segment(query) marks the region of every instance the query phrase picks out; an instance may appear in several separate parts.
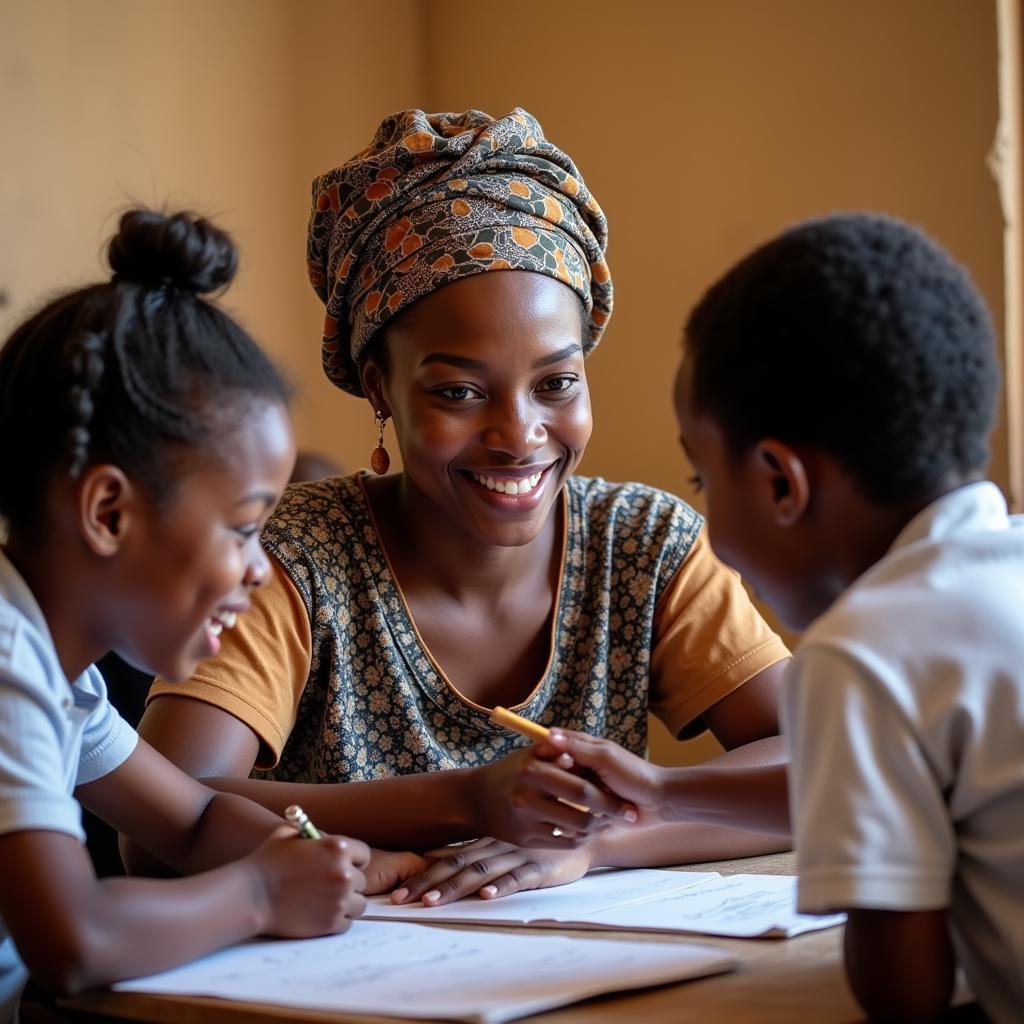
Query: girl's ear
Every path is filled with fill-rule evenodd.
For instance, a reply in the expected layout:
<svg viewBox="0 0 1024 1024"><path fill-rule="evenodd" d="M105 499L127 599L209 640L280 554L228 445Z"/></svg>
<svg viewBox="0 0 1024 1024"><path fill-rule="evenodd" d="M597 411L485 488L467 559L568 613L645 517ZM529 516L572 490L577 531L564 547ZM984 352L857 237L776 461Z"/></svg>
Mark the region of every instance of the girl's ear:
<svg viewBox="0 0 1024 1024"><path fill-rule="evenodd" d="M385 379L380 369L372 358L366 358L360 367L360 378L363 390L375 414L379 412L385 419L391 418L391 411L385 395Z"/></svg>
<svg viewBox="0 0 1024 1024"><path fill-rule="evenodd" d="M133 507L138 493L120 468L109 464L98 464L89 467L82 475L77 485L79 517L79 528L86 543L95 554L101 557L111 557L120 549L132 521Z"/></svg>
<svg viewBox="0 0 1024 1024"><path fill-rule="evenodd" d="M754 463L764 485L760 492L767 495L772 514L777 525L781 527L791 527L799 521L807 509L810 498L807 468L801 456L787 444L773 439L766 439L756 444L754 452Z"/></svg>

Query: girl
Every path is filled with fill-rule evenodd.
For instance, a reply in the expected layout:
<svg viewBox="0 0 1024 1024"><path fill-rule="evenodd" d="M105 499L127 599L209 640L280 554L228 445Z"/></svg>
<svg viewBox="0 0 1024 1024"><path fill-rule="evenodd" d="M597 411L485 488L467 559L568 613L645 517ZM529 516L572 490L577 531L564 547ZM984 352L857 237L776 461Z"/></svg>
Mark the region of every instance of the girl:
<svg viewBox="0 0 1024 1024"><path fill-rule="evenodd" d="M614 739L635 753L645 754L648 707L680 737L710 728L728 749L729 786L742 792L750 767L771 763L782 778L776 686L786 650L754 610L736 577L710 555L698 514L677 498L637 484L616 485L574 476L592 430L584 357L596 346L612 309L604 215L570 158L546 140L536 119L519 109L497 120L478 111L433 115L410 110L384 120L371 146L315 182L309 237L309 276L327 308L322 358L333 383L367 400L380 432L373 468L385 473L384 427L393 421L404 469L399 474L337 478L291 489L268 526L271 578L250 618L226 640L224 659L204 664L182 689L156 684L141 733L185 769L279 810L292 801L378 845L417 849L484 836L444 856L392 897L439 903L473 891L494 895L572 880L592 866L665 863L762 852L784 843L706 826L596 829L592 818L555 797L618 817L622 806L532 754L525 740L488 722L489 709L501 703L544 725L560 724Z"/></svg>
<svg viewBox="0 0 1024 1024"><path fill-rule="evenodd" d="M0 1020L10 1020L27 973L54 991L69 992L163 969L260 932L301 937L343 930L363 911L368 850L361 842L337 837L307 843L272 813L240 797L215 793L181 772L132 732L111 707L93 661L109 650L169 679L186 679L200 659L214 655L270 569L259 535L288 478L295 455L285 384L249 335L201 296L226 285L234 275L237 255L228 237L203 220L136 210L125 214L108 250L113 279L57 298L16 330L0 352L0 508L6 531L0 558ZM188 879L98 881L82 842L80 803L118 828Z"/></svg>

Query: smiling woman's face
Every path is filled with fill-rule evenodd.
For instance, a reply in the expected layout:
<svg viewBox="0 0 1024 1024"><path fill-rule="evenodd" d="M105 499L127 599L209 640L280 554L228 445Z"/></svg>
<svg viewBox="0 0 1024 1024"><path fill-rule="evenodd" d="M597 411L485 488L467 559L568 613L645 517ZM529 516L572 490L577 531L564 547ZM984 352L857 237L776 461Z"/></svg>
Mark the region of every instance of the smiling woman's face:
<svg viewBox="0 0 1024 1024"><path fill-rule="evenodd" d="M446 286L412 306L386 334L387 370L384 380L364 370L364 384L373 404L392 417L408 483L463 530L485 543L501 546L526 545L539 534L565 481L578 465L593 429L582 347L582 321L579 300L570 288L547 276L521 270L481 273Z"/></svg>

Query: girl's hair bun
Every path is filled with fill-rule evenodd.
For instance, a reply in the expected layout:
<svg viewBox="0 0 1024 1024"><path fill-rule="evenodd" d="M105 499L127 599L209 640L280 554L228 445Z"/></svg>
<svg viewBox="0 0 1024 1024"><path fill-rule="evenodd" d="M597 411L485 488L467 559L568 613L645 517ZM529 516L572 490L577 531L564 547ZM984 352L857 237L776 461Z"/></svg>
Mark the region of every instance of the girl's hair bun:
<svg viewBox="0 0 1024 1024"><path fill-rule="evenodd" d="M118 232L109 243L108 260L116 278L152 287L168 286L199 294L217 291L231 282L237 269L237 252L229 236L202 217L183 212L167 215L143 208L129 210L121 218Z"/></svg>

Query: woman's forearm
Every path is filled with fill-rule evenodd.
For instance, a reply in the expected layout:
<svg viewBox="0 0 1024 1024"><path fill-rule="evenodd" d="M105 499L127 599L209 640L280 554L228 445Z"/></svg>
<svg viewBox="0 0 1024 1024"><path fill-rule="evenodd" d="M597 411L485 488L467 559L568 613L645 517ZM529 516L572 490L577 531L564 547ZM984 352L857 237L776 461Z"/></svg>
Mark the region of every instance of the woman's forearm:
<svg viewBox="0 0 1024 1024"><path fill-rule="evenodd" d="M219 791L241 794L279 814L290 804L300 804L322 831L354 836L377 848L398 850L431 849L479 836L473 811L475 769L456 769L359 782L324 784L290 783L256 779L210 778L201 781Z"/></svg>

